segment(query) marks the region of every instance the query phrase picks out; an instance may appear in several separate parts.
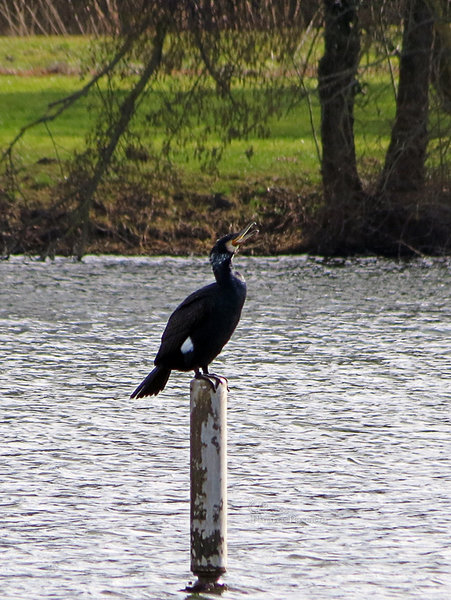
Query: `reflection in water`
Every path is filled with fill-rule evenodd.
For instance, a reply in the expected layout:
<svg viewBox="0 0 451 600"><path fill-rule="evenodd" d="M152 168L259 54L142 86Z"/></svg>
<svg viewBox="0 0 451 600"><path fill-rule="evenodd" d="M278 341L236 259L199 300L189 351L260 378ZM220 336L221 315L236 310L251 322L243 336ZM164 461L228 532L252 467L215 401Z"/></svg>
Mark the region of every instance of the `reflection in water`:
<svg viewBox="0 0 451 600"><path fill-rule="evenodd" d="M335 261L291 257L274 259L238 258L236 262L248 283L248 299L238 331L212 367L229 378L229 568L225 598L448 598L451 591L451 463L450 391L451 271L448 261L400 263L379 260ZM0 573L2 598L84 598L108 596L131 599L186 597L181 590L189 580L189 374L174 373L166 390L156 398L130 401L129 394L150 368L168 315L189 292L212 280L209 264L203 259L87 257L82 264L63 259L41 264L17 257L0 264L1 516Z"/></svg>

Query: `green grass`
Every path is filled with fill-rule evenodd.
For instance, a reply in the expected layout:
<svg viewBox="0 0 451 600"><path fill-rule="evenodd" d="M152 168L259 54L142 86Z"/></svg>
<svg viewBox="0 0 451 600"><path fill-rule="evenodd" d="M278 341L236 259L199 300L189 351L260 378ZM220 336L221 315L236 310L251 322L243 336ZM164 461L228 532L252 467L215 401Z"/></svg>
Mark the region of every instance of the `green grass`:
<svg viewBox="0 0 451 600"><path fill-rule="evenodd" d="M0 144L3 148L15 137L21 128L45 114L49 104L62 98L79 89L83 85L78 77L54 75L44 77L30 76L26 77L16 76L4 76L0 77L2 110L0 116ZM54 121L48 124L48 128L42 124L32 129L26 134L21 143L21 152L30 153L37 156L45 156L53 152L53 145L49 130L60 150L66 153L82 148L84 139L92 119L87 110L88 99L82 99ZM27 161L26 154L21 157Z"/></svg>
<svg viewBox="0 0 451 600"><path fill-rule="evenodd" d="M315 185L321 181L318 154L313 134L308 103L305 99L294 110L279 120L270 122L271 136L266 139L251 138L244 141L234 140L226 149L219 167L220 175L206 175L200 171L199 162L192 157L193 144L175 157L176 166L181 171L188 186L203 191L229 193L243 186L298 186L303 182ZM2 110L0 114L0 145L3 150L21 128L44 114L49 104L79 89L83 84L79 74L82 57L89 51L90 40L80 37L32 37L28 38L0 38L0 73L7 73L13 70L14 74L0 75L0 89ZM95 118L94 112L87 109L94 99L88 97L79 101L48 126L40 125L28 131L17 146L15 153L23 169L37 185L50 183L60 176L58 165L36 166L37 161L42 157L68 159L75 150L83 150L86 135ZM394 99L388 73L365 73L367 96L358 96L355 114L355 135L357 155L361 160L363 170L368 170L382 161L389 141L390 126L394 116ZM311 98L312 117L318 141L320 137L320 115L317 97L314 93ZM152 142L157 149L163 138L161 130L152 131ZM152 102L153 98L150 94L147 101Z"/></svg>
<svg viewBox="0 0 451 600"><path fill-rule="evenodd" d="M60 36L33 36L31 37L0 37L0 72L5 73L11 72L15 73L46 72L52 71L61 72L78 72L81 66L81 62L88 52L91 40L81 36L64 37Z"/></svg>

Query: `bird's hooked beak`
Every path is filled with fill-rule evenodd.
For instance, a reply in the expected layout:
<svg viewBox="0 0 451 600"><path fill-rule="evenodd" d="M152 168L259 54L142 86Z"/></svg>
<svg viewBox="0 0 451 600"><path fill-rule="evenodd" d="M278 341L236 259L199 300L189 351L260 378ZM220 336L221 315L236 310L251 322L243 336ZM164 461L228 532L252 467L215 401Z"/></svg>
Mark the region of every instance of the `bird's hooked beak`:
<svg viewBox="0 0 451 600"><path fill-rule="evenodd" d="M227 242L227 247L229 251L233 253L237 251L241 244L245 242L253 236L259 233L259 230L253 228L257 225L254 221L249 224L243 230L236 234L232 239Z"/></svg>

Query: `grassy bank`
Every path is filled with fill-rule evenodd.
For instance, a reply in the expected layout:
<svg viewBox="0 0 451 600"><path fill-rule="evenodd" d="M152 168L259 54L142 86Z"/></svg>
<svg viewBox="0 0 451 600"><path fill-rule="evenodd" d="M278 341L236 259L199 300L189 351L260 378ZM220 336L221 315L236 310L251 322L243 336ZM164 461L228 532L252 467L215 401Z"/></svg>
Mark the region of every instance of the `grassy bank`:
<svg viewBox="0 0 451 600"><path fill-rule="evenodd" d="M318 150L314 138L314 132L319 138L319 108L316 95L313 91L310 107L305 99L279 120L270 122L270 138L261 140L252 135L245 141L234 140L225 152L216 177L204 179L195 160L187 161L185 152L179 159L174 158L178 170L186 175L186 180L192 191L229 193L243 185L255 180L289 182L293 179L305 178L308 182L319 183L319 169ZM19 129L43 114L49 104L79 89L84 82L80 77L83 62L90 50L91 42L83 37L33 37L29 38L0 38L0 99L3 107L0 123L0 144L3 149L17 133ZM65 159L75 150L83 148L85 137L95 117L95 101L89 97L81 100L47 127L40 125L27 133L18 149L23 166L27 167L43 157L55 157L56 148ZM371 154L371 161L381 160L387 146L394 105L388 74L367 71L371 78L366 77L365 89L371 88L372 96L379 98L370 113L363 94L358 101L356 112L356 147L364 168L368 169L367 154ZM156 128L152 142L157 148L163 136ZM151 92L145 101L150 105L156 100ZM195 189L197 179L200 189ZM310 85L317 85L313 78Z"/></svg>
<svg viewBox="0 0 451 600"><path fill-rule="evenodd" d="M320 164L318 147L320 120L314 69L308 82L311 93L280 118L268 122L270 135L263 139L251 134L246 140L234 140L226 147L217 171L210 173L204 171L194 156L194 144L190 141L182 150L172 153L173 171L161 187L151 176L151 164L145 162L132 166L146 175L150 184L146 187L114 178L99 190L94 208L91 238L87 250L95 252L150 253L172 252L177 253L204 252L216 235L255 219L263 230L256 251L263 253L302 251L306 248L304 236L305 225L314 223L321 200ZM1 209L7 216L3 224L3 246L10 248L11 237L23 235L18 251L41 252L57 236L67 215L62 211L51 214L47 209L58 200L58 193L69 171L68 164L75 152L84 150L86 137L95 122L101 98L100 94L91 94L76 103L51 123L38 125L27 131L14 150L15 187L1 198ZM0 118L0 145L3 150L24 126L44 115L48 105L80 89L91 73L84 71L92 42L83 37L32 37L28 38L0 38L0 100L2 107ZM395 98L390 73L369 58L361 73L361 91L356 97L355 120L355 140L360 173L364 184L370 186L379 172L388 144L395 108ZM155 127L144 134L140 141L158 150L163 142L164 131ZM155 89L146 94L144 111L159 102L162 90ZM430 161L441 161L431 152Z"/></svg>

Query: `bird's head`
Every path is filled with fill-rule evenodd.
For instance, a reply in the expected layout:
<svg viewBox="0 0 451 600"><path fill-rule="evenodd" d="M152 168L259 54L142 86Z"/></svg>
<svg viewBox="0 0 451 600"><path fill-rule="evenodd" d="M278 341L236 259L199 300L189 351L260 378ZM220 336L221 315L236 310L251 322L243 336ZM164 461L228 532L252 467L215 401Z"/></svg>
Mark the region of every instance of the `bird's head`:
<svg viewBox="0 0 451 600"><path fill-rule="evenodd" d="M241 231L237 233L228 234L217 241L217 242L210 252L210 261L214 270L220 266L221 264L230 263L233 256L239 249L242 244L258 233L258 229L256 229L256 223L252 222Z"/></svg>
<svg viewBox="0 0 451 600"><path fill-rule="evenodd" d="M210 257L213 255L228 255L232 256L239 250L240 246L250 238L259 232L255 227L257 223L252 222L241 231L237 233L229 234L219 239L210 252Z"/></svg>

